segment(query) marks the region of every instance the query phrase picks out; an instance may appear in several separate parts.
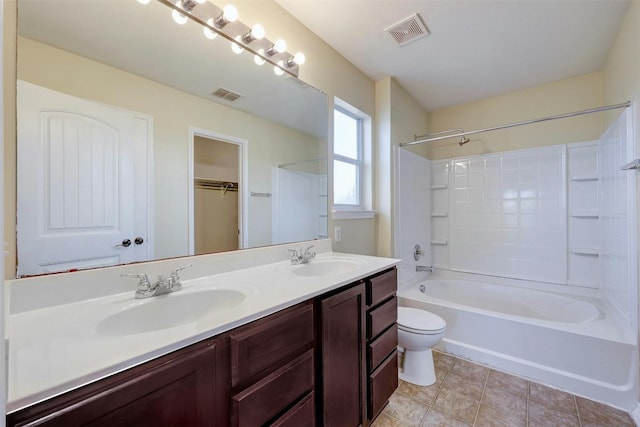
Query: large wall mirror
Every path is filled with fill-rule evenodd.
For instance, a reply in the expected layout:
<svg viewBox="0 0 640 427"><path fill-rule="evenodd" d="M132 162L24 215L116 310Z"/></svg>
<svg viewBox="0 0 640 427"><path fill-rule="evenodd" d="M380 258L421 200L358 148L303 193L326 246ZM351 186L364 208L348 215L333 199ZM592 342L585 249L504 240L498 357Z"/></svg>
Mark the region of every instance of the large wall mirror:
<svg viewBox="0 0 640 427"><path fill-rule="evenodd" d="M17 95L18 136L17 189L18 276L97 267L146 259L156 259L261 246L327 237L327 180L326 169L328 116L326 95L293 76L275 76L272 65L257 66L251 53L233 54L228 40L205 38L202 27L191 21L181 26L173 22L170 9L156 0L144 6L136 1L18 0Z"/></svg>

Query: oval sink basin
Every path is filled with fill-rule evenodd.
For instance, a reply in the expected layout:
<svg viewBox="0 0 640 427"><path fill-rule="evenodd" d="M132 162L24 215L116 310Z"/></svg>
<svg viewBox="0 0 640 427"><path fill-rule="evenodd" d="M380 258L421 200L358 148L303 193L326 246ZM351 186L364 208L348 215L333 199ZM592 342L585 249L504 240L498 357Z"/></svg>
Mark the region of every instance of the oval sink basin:
<svg viewBox="0 0 640 427"><path fill-rule="evenodd" d="M315 260L308 264L303 264L294 268L292 272L297 275L302 276L320 276L337 275L354 271L360 267L361 263L355 260L341 259L337 260Z"/></svg>
<svg viewBox="0 0 640 427"><path fill-rule="evenodd" d="M226 311L235 307L244 301L246 295L239 291L224 289L217 289L186 293L177 292L144 299L104 319L97 325L96 330L101 335L124 335L144 333L166 329L197 321L206 314L216 311Z"/></svg>

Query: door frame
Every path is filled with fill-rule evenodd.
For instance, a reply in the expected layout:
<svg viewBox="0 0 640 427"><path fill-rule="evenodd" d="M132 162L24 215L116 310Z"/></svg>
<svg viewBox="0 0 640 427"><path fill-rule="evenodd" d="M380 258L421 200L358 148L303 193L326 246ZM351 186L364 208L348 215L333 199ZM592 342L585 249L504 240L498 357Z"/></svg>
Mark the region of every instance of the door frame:
<svg viewBox="0 0 640 427"><path fill-rule="evenodd" d="M195 255L195 207L194 184L195 175L194 152L195 137L200 137L217 140L222 142L236 145L238 148L238 189L239 193L238 202L238 220L239 234L238 239L239 249L243 249L248 247L248 194L248 140L246 139L220 133L196 127L189 126L188 161L188 237L189 255Z"/></svg>

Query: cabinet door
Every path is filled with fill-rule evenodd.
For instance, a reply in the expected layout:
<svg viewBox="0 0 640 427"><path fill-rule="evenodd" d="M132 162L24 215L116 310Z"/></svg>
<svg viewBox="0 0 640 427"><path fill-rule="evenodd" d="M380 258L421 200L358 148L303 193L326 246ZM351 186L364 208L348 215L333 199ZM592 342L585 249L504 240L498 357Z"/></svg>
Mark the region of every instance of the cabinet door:
<svg viewBox="0 0 640 427"><path fill-rule="evenodd" d="M228 425L228 373L228 352L219 340L210 340L171 354L149 363L113 376L94 384L8 416L8 425L31 425L64 426L80 425L93 426L185 426L189 425L208 426Z"/></svg>
<svg viewBox="0 0 640 427"><path fill-rule="evenodd" d="M320 406L322 413L322 425L347 427L364 425L365 417L364 399L366 387L365 359L363 352L365 345L365 287L363 283L322 300L321 304L322 402Z"/></svg>

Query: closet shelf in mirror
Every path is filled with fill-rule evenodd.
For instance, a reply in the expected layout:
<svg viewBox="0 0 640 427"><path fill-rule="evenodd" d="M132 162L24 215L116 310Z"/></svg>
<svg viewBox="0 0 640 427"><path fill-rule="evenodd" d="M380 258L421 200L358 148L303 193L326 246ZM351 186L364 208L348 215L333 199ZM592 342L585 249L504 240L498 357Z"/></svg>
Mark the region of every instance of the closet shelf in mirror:
<svg viewBox="0 0 640 427"><path fill-rule="evenodd" d="M227 191L236 192L238 191L238 182L223 181L203 178L194 178L194 184L195 188L204 189L217 189L222 190L226 193Z"/></svg>

